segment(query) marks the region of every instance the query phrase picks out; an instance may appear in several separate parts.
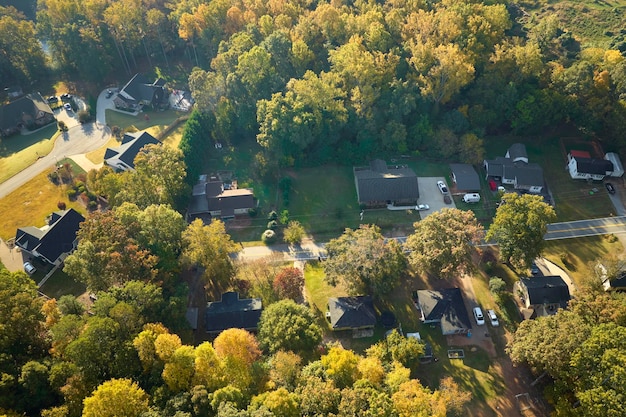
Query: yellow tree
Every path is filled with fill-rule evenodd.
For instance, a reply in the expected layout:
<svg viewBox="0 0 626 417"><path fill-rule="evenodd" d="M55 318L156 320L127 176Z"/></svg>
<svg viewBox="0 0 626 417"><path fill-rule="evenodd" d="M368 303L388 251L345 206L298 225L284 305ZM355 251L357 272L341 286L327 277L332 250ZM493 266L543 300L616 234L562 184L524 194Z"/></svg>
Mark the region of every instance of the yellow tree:
<svg viewBox="0 0 626 417"><path fill-rule="evenodd" d="M183 345L175 350L165 365L162 374L163 379L171 391L178 392L188 390L191 386L192 379L194 375L195 354L195 350L193 346Z"/></svg>
<svg viewBox="0 0 626 417"><path fill-rule="evenodd" d="M137 417L142 413L149 410L148 395L137 384L129 379L113 379L103 383L94 391L90 397L85 398L84 402L83 417Z"/></svg>
<svg viewBox="0 0 626 417"><path fill-rule="evenodd" d="M359 379L360 373L358 367L360 358L357 354L350 350L345 349L340 346L333 346L326 355L322 356L321 362L329 379L333 381L338 388L344 388L352 386L355 381Z"/></svg>
<svg viewBox="0 0 626 417"><path fill-rule="evenodd" d="M214 340L214 347L215 351L222 364L223 368L229 370L226 374L227 382L237 388L243 390L247 389L252 381L252 375L251 373L252 365L261 355L258 342L252 334L245 330L241 329L232 328L224 331Z"/></svg>
<svg viewBox="0 0 626 417"><path fill-rule="evenodd" d="M224 386L224 376L220 361L212 345L208 342L205 342L196 347L194 383L196 385L204 385L208 391L212 392L219 388Z"/></svg>
<svg viewBox="0 0 626 417"><path fill-rule="evenodd" d="M168 330L163 325L159 324L150 323L145 325L142 332L141 332L134 338L133 343L143 367L144 371L147 372L151 369L156 360L158 359L155 344L157 337L162 334L167 334Z"/></svg>

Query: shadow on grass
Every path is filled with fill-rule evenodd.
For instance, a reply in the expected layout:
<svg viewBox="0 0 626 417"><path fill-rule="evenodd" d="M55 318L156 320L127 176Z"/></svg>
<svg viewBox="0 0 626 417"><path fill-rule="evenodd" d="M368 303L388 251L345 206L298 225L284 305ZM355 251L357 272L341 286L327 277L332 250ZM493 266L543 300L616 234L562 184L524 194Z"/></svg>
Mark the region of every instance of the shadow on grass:
<svg viewBox="0 0 626 417"><path fill-rule="evenodd" d="M49 140L57 130L56 123L54 123L46 127L41 130L28 135L21 135L19 134L5 138L0 139L0 158L8 157L44 140Z"/></svg>

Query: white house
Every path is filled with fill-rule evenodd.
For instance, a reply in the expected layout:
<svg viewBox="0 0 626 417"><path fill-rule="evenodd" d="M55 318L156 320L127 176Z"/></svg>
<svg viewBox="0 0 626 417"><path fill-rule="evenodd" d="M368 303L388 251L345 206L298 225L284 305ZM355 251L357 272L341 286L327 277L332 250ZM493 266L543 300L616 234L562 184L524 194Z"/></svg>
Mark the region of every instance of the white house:
<svg viewBox="0 0 626 417"><path fill-rule="evenodd" d="M604 159L591 158L588 152L571 150L568 156L568 162L567 169L572 179L578 179L602 181L606 176L611 174L614 170L613 164L611 161Z"/></svg>
<svg viewBox="0 0 626 417"><path fill-rule="evenodd" d="M619 177L623 176L624 172L624 169L618 154L613 152L610 152L605 154L604 159L610 161L613 165L613 170L611 174L609 175L612 177Z"/></svg>

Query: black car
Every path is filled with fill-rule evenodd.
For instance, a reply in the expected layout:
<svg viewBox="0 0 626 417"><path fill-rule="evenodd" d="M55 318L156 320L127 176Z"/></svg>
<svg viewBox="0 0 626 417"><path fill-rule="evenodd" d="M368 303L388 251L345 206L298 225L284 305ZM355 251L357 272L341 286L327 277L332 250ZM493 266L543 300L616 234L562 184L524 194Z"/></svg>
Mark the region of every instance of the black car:
<svg viewBox="0 0 626 417"><path fill-rule="evenodd" d="M67 93L60 95L62 101L67 101L71 100L72 97L73 96Z"/></svg>
<svg viewBox="0 0 626 417"><path fill-rule="evenodd" d="M55 96L51 96L47 98L48 103L53 103L58 102L59 98Z"/></svg>
<svg viewBox="0 0 626 417"><path fill-rule="evenodd" d="M605 186L607 190L610 194L614 194L616 193L616 189L615 188L612 184L607 182L606 184L605 182Z"/></svg>

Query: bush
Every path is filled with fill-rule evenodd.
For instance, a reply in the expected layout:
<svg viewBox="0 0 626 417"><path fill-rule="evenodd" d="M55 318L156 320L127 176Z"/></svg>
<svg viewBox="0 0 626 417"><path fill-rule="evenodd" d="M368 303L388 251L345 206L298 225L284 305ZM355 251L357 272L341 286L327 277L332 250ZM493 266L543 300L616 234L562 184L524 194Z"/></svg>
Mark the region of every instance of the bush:
<svg viewBox="0 0 626 417"><path fill-rule="evenodd" d="M283 210L280 214L280 223L284 225L286 225L289 221L289 211L287 210Z"/></svg>
<svg viewBox="0 0 626 417"><path fill-rule="evenodd" d="M267 245L271 245L271 244L275 243L277 236L275 231L269 229L265 231L264 231L261 238L263 242Z"/></svg>
<svg viewBox="0 0 626 417"><path fill-rule="evenodd" d="M58 129L63 132L68 130L67 126L64 121L58 121Z"/></svg>
<svg viewBox="0 0 626 417"><path fill-rule="evenodd" d="M273 230L278 226L278 222L275 220L270 220L267 225L267 229L272 230Z"/></svg>
<svg viewBox="0 0 626 417"><path fill-rule="evenodd" d="M98 207L98 203L95 201L89 201L88 205L87 203L87 208L91 211L93 211L97 209Z"/></svg>
<svg viewBox="0 0 626 417"><path fill-rule="evenodd" d="M55 171L53 171L48 174L48 178L52 183L57 184L59 183L59 176L57 172Z"/></svg>
<svg viewBox="0 0 626 417"><path fill-rule="evenodd" d="M82 124L86 123L86 122L90 121L91 117L90 113L88 111L82 110L77 113L78 119L78 121Z"/></svg>
<svg viewBox="0 0 626 417"><path fill-rule="evenodd" d="M491 293L498 297L502 295L506 290L506 284L504 280L502 278L498 277L491 277L489 281L489 289Z"/></svg>
<svg viewBox="0 0 626 417"><path fill-rule="evenodd" d="M75 200L77 195L77 191L75 189L71 188L66 191L67 195L70 200Z"/></svg>
<svg viewBox="0 0 626 417"><path fill-rule="evenodd" d="M255 208L252 208L248 210L248 212L249 216L253 218L257 216L258 212L259 211Z"/></svg>
<svg viewBox="0 0 626 417"><path fill-rule="evenodd" d="M276 211L272 210L268 215L268 220L276 220L278 219L278 215Z"/></svg>
<svg viewBox="0 0 626 417"><path fill-rule="evenodd" d="M58 209L61 210L66 210L66 203L63 201L59 201L57 204Z"/></svg>

